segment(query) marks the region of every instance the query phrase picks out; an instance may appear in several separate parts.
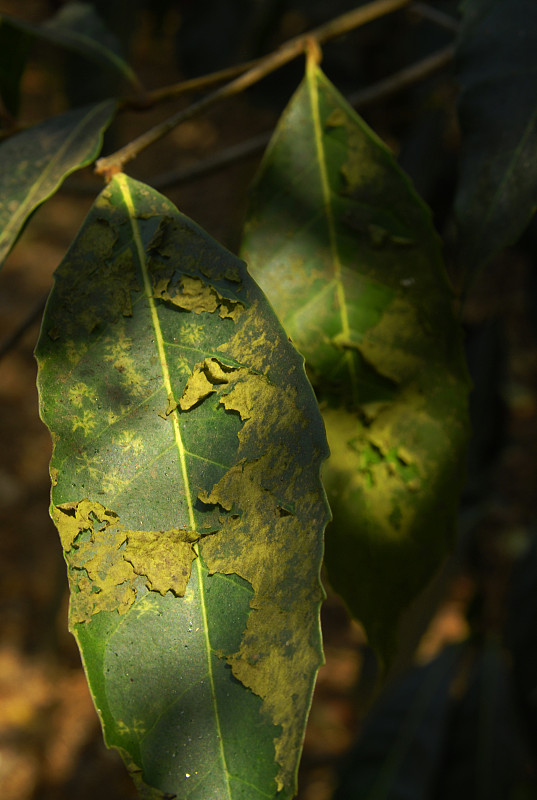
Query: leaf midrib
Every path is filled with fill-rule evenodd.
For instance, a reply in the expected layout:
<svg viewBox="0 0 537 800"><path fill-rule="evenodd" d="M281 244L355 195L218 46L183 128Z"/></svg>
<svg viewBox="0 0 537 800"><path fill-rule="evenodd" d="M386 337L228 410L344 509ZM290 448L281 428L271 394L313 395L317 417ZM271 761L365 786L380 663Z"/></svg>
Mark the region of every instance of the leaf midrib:
<svg viewBox="0 0 537 800"><path fill-rule="evenodd" d="M350 338L350 330L345 293L342 276L342 266L337 241L337 235L331 200L331 193L326 160L326 153L324 148L319 103L318 70L313 58L309 58L307 64L307 84L309 93L316 151L319 168L324 211L327 221L329 233L329 242L333 260L334 279L340 312L342 333L346 338ZM353 399L357 398L358 383L355 363L352 353L347 353L346 358L350 379Z"/></svg>
<svg viewBox="0 0 537 800"><path fill-rule="evenodd" d="M168 396L174 397L169 370L164 348L164 341L152 288L151 278L148 272L145 252L136 218L134 203L126 176L122 174L116 177L128 210L135 244L144 283L144 291L149 305L163 378L163 382ZM207 667L214 713L215 723L223 775L226 787L226 797L232 800L228 769L224 749L224 739L221 728L212 663L212 650L209 638L207 612L203 589L204 578L199 551L195 562L198 580L200 609L203 622L207 660ZM186 460L186 450L182 439L177 410L171 416L186 497L191 530L196 532L196 526Z"/></svg>

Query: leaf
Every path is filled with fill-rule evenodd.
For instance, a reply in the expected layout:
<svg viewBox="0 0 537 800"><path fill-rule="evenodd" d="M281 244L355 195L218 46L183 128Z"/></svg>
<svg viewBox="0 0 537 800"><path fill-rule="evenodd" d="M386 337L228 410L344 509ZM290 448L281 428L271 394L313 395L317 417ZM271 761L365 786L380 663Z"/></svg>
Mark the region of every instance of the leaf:
<svg viewBox="0 0 537 800"><path fill-rule="evenodd" d="M334 521L327 531L326 560L330 581L366 627L371 644L387 659L391 656L397 622L402 610L430 578L450 544L467 432L466 398L468 382L462 356L460 331L452 310L452 298L429 213L386 148L310 60L305 79L285 111L267 151L252 192L243 241L243 253L254 276L268 296L296 347L303 354L321 405L332 456L323 473Z"/></svg>
<svg viewBox="0 0 537 800"><path fill-rule="evenodd" d="M454 797L464 800L501 800L518 797L517 787L521 786L531 768L527 760L527 748L521 736L513 702L512 689L507 658L495 641L487 641L474 654L468 647L466 656L452 689L452 706L446 729L446 740L442 762L431 797L435 800L449 800Z"/></svg>
<svg viewBox="0 0 537 800"><path fill-rule="evenodd" d="M515 562L506 603L504 626L504 636L511 660L517 710L522 721L532 750L533 762L537 757L537 639L535 625L537 610L537 533L533 525L526 540L526 549Z"/></svg>
<svg viewBox="0 0 537 800"><path fill-rule="evenodd" d="M139 92L142 88L138 78L126 61L121 57L119 45L115 36L107 29L91 3L75 1L64 6L54 17L41 25L30 23L7 14L0 14L0 31L4 29L4 37L25 35L32 39L41 40L68 50L85 57L107 69L111 75L115 75L128 82Z"/></svg>
<svg viewBox="0 0 537 800"><path fill-rule="evenodd" d="M12 117L16 117L19 109L20 97L20 83L26 64L27 56L31 46L31 37L29 33L5 23L4 19L0 15L0 51L2 55L0 62L0 98L5 109Z"/></svg>
<svg viewBox="0 0 537 800"><path fill-rule="evenodd" d="M357 743L349 755L342 771L339 785L333 800L407 800L433 800L438 771L441 766L451 705L450 692L461 653L459 646L448 649L426 666L416 667L393 683L381 697L371 712Z"/></svg>
<svg viewBox="0 0 537 800"><path fill-rule="evenodd" d="M459 182L455 204L458 223L458 258L467 271L473 272L505 246L514 243L525 228L537 205L537 70L535 55L537 47L537 7L533 0L510 0L509 4L491 0L466 0L463 4L464 18L457 45L458 78L462 88L459 101L459 113L462 136Z"/></svg>
<svg viewBox="0 0 537 800"><path fill-rule="evenodd" d="M412 670L389 687L372 712L342 774L334 800L449 800L454 797L464 800L501 800L520 796L514 791L525 779L526 755L515 717L505 659L497 646L488 643L479 649L473 642L461 647L448 648L430 664Z"/></svg>
<svg viewBox="0 0 537 800"><path fill-rule="evenodd" d="M68 175L92 162L100 152L103 134L112 119L116 109L115 101L109 101L66 112L9 138L0 145L0 170L1 180L0 213L0 266L15 243L26 221L36 208L53 194Z"/></svg>
<svg viewBox="0 0 537 800"><path fill-rule="evenodd" d="M316 672L322 658L319 621L322 533L328 512L318 473L327 449L320 415L302 364L266 301L240 262L150 188L119 174L100 195L59 271L46 312L37 352L42 416L54 437L52 511L63 544L71 588L70 625L78 641L108 745L121 749L133 772L157 790L193 800L291 797Z"/></svg>

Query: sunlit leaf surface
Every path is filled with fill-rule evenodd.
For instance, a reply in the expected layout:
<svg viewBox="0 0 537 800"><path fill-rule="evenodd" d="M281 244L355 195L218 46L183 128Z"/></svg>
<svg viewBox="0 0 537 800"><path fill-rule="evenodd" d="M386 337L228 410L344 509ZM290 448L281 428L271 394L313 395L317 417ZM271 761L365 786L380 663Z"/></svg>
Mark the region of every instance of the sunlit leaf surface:
<svg viewBox="0 0 537 800"><path fill-rule="evenodd" d="M102 103L66 112L9 138L0 144L0 265L14 245L28 218L34 210L57 190L65 178L74 171L92 162L100 152L103 133L109 124L116 110L115 101L107 101Z"/></svg>
<svg viewBox="0 0 537 800"><path fill-rule="evenodd" d="M52 460L52 513L62 539L71 587L70 624L79 644L108 745L121 749L135 776L158 790L194 800L291 797L315 675L322 658L319 623L322 534L328 511L318 472L327 450L321 418L302 363L265 299L241 263L152 189L119 175L102 192L56 276L37 351L42 414L56 443Z"/></svg>
<svg viewBox="0 0 537 800"><path fill-rule="evenodd" d="M457 46L457 72L461 90L459 104L462 146L456 206L459 232L459 257L462 267L470 273L487 261L503 247L514 242L524 230L537 205L537 4L532 0L510 0L504 3L493 0L466 0L463 4L463 23Z"/></svg>
<svg viewBox="0 0 537 800"><path fill-rule="evenodd" d="M267 294L295 345L303 353L322 408L332 455L323 474L334 520L327 533L326 558L330 580L365 626L372 644L387 658L392 650L394 633L401 610L422 587L449 547L459 487L466 434L466 397L468 386L461 350L460 331L453 314L451 297L430 215L384 145L347 104L317 67L310 61L306 77L282 117L264 159L251 196L242 249L253 275Z"/></svg>

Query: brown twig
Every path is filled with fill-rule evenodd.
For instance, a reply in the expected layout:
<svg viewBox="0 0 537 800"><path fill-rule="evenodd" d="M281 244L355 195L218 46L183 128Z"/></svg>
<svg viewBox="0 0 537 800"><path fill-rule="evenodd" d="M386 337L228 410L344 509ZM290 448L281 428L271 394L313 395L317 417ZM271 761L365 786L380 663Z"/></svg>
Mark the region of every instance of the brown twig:
<svg viewBox="0 0 537 800"><path fill-rule="evenodd" d="M446 29L456 33L460 30L460 24L456 19L450 15L422 2L415 2L410 6L410 10L416 12L422 17Z"/></svg>
<svg viewBox="0 0 537 800"><path fill-rule="evenodd" d="M217 102L240 93L298 56L311 46L311 39L319 44L350 31L373 20L409 5L412 0L373 0L373 2L342 15L320 26L307 34L296 37L285 44L278 50L264 57L251 68L233 80L149 130L109 156L98 160L96 164L96 172L108 179L121 170L126 163L136 157L140 152L166 135L181 123L204 111Z"/></svg>
<svg viewBox="0 0 537 800"><path fill-rule="evenodd" d="M368 103L383 99L416 83L446 66L453 60L455 50L454 46L448 46L435 52L431 55L364 89L349 96L348 100L350 104L356 107L362 107Z"/></svg>
<svg viewBox="0 0 537 800"><path fill-rule="evenodd" d="M256 59L251 61L232 66L209 74L152 90L146 92L143 104L139 105L131 100L125 100L121 107L136 108L150 108L159 103L175 99L187 94L204 91L244 73L259 63L262 59Z"/></svg>
<svg viewBox="0 0 537 800"><path fill-rule="evenodd" d="M352 106L358 109L387 98L438 71L451 62L454 52L454 47L446 47L402 70L370 86L351 95L347 99ZM172 186L199 178L261 152L267 145L272 135L272 131L268 131L230 147L196 164L163 173L154 177L149 183L157 189L162 190Z"/></svg>
<svg viewBox="0 0 537 800"><path fill-rule="evenodd" d="M266 131L249 139L233 145L192 165L164 172L146 180L150 185L159 190L200 178L261 152L267 145L272 135L272 131ZM438 71L449 64L454 54L454 47L448 46L376 83L347 97L348 102L358 110L368 105L385 99ZM100 183L89 183L72 177L65 182L61 190L81 194L95 194L99 189Z"/></svg>

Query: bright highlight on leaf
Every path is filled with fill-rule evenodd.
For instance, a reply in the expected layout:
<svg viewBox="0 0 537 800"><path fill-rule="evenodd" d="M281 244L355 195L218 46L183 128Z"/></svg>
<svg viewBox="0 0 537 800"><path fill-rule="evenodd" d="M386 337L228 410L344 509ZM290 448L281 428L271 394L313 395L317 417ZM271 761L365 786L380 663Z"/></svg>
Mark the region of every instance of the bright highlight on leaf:
<svg viewBox="0 0 537 800"><path fill-rule="evenodd" d="M54 439L52 510L65 553L71 590L70 625L78 641L107 743L121 750L136 779L157 790L193 800L290 798L294 794L297 765L316 672L322 658L319 621L322 535L328 512L318 472L327 452L321 418L299 355L295 352L266 300L240 262L150 188L120 175L102 192L56 276L37 349L41 411Z"/></svg>
<svg viewBox="0 0 537 800"><path fill-rule="evenodd" d="M92 162L100 152L103 134L111 121L116 109L115 101L109 101L66 112L9 138L0 145L0 266L20 235L26 221L36 208L53 194L68 175Z"/></svg>
<svg viewBox="0 0 537 800"><path fill-rule="evenodd" d="M371 642L384 658L391 657L397 623L402 611L430 577L450 545L466 438L466 399L468 385L450 291L429 212L387 150L310 59L306 77L281 118L254 185L244 234L243 253L254 275L267 294L295 345L303 353L322 408L332 455L323 475L334 518L327 534L326 561L332 583L366 627Z"/></svg>

